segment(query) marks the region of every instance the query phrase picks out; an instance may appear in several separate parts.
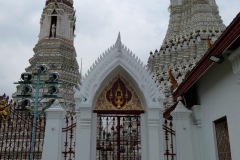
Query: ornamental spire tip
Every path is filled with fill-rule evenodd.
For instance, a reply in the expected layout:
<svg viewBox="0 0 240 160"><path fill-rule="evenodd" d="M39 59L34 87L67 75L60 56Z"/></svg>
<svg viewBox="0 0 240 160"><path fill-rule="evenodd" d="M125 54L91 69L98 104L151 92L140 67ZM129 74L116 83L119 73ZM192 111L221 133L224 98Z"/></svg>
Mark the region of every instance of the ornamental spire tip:
<svg viewBox="0 0 240 160"><path fill-rule="evenodd" d="M121 35L119 31L116 43L119 42L121 42Z"/></svg>

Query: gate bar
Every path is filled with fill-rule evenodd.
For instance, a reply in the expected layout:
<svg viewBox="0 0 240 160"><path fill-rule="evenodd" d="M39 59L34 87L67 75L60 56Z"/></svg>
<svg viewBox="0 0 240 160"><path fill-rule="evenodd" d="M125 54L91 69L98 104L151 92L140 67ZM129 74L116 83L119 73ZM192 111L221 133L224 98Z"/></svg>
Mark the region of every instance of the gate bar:
<svg viewBox="0 0 240 160"><path fill-rule="evenodd" d="M118 160L120 160L120 118L118 115L117 120L117 133L118 131L117 138L117 146L118 148L117 149L118 153L117 151Z"/></svg>

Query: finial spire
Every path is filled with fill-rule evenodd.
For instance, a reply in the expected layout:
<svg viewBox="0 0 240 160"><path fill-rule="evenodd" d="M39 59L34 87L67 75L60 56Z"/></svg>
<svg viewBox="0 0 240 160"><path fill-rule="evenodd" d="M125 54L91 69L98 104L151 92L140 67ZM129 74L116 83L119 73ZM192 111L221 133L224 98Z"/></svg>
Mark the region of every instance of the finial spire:
<svg viewBox="0 0 240 160"><path fill-rule="evenodd" d="M121 36L120 32L119 32L116 43L119 42L121 42Z"/></svg>
<svg viewBox="0 0 240 160"><path fill-rule="evenodd" d="M119 32L116 43L115 42L116 47L118 47L119 52L121 49L121 45L122 45L120 32Z"/></svg>

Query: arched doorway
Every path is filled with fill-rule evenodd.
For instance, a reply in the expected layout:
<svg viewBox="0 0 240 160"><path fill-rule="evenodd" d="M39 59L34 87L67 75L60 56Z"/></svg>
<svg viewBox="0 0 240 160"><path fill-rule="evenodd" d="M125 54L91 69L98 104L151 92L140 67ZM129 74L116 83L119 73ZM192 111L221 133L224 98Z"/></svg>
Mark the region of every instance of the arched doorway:
<svg viewBox="0 0 240 160"><path fill-rule="evenodd" d="M84 76L78 91L75 93L76 111L77 120L76 129L77 136L76 141L76 154L75 159L86 159L97 160L98 145L97 142L99 135L99 130L96 129L99 124L99 121L106 122L101 118L114 117L117 124L116 119L120 116L120 127L124 116L130 116L132 121L133 116L139 116L140 122L140 128L139 126L140 133L139 137L141 145L141 152L138 146L142 159L164 159L163 143L162 120L162 116L161 112L164 96L161 92L161 90L150 73L143 64L140 59L133 54L126 46L122 44L121 39L119 35L115 44L111 47L98 58L85 76ZM118 79L121 80L129 91L133 89L131 101L130 99L130 95L128 91L126 96L126 89L124 89L119 81L120 89L118 93ZM120 144L120 150L121 148L121 142ZM117 83L113 85L116 81Z"/></svg>
<svg viewBox="0 0 240 160"><path fill-rule="evenodd" d="M140 114L144 113L141 102L133 88L130 85L125 79L118 75L111 81L107 85L99 96L94 111L97 115L97 119L96 152L96 160L136 160L141 159L141 121Z"/></svg>

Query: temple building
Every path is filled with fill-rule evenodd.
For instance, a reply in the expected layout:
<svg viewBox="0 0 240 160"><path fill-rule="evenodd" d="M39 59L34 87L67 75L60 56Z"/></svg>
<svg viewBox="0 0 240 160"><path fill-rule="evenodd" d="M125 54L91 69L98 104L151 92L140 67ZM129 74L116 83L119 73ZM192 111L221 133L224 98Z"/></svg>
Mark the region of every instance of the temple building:
<svg viewBox="0 0 240 160"><path fill-rule="evenodd" d="M25 71L29 73L34 73L37 67L44 64L49 72L58 72L60 84L58 95L61 99L55 99L37 118L30 112L26 113L21 111L21 105L15 104L5 96L0 97L0 159L5 159L84 160L170 160L237 160L239 156L236 148L240 148L239 133L239 128L237 124L240 120L238 114L240 110L239 106L240 82L240 17L239 13L229 26L224 25L219 14L215 0L171 0L169 9L170 15L168 30L159 50L150 53L147 66L122 42L120 32L116 37L116 41L97 58L85 76L81 76L76 58L76 52L74 47L75 13L73 6L73 0L46 0L41 19L41 27L38 42L34 48L34 56L29 60L30 65ZM16 94L21 94L22 83L21 81ZM40 94L44 93L44 87L40 90ZM33 87L33 93L37 90Z"/></svg>

